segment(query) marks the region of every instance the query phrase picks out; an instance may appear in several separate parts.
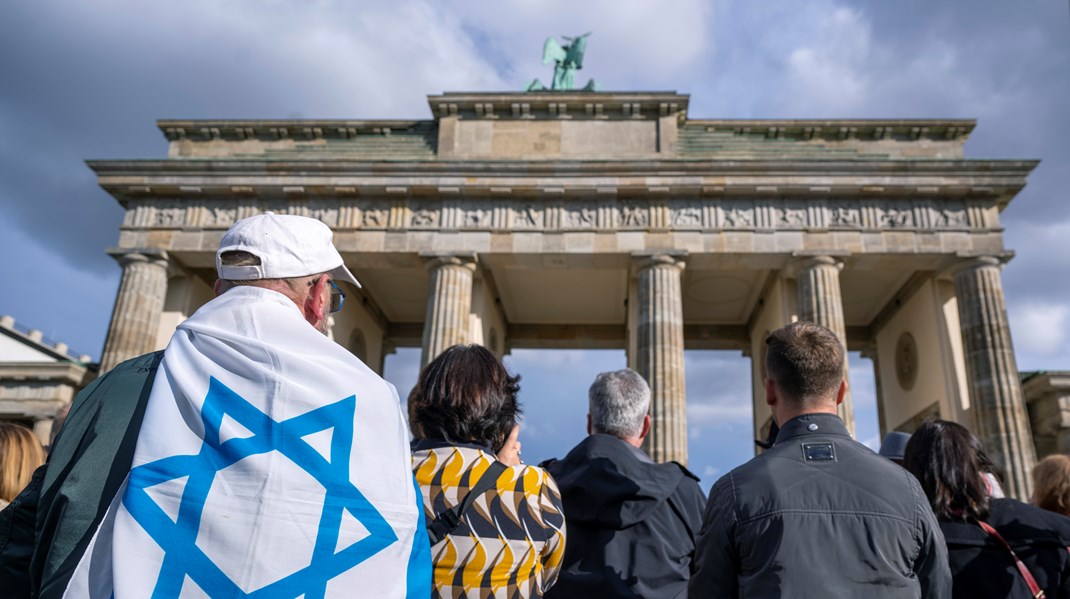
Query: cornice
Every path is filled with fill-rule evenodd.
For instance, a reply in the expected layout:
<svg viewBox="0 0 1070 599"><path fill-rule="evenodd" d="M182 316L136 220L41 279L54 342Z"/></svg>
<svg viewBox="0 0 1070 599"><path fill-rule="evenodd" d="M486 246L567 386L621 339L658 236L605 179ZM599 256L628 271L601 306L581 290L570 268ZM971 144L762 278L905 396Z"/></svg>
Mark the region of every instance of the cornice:
<svg viewBox="0 0 1070 599"><path fill-rule="evenodd" d="M901 197L994 199L1003 208L1024 186L1028 175L1038 162L1016 160L718 161L488 162L412 162L383 164L374 162L308 161L184 160L88 161L98 176L98 183L122 204L140 198L343 197L489 197L544 198L726 196L780 197Z"/></svg>
<svg viewBox="0 0 1070 599"><path fill-rule="evenodd" d="M915 141L922 139L933 141L965 141L976 125L976 120L972 119L695 119L684 122L685 129L704 129L708 131L760 136L772 139L807 141L812 139L873 141L888 140L900 140Z"/></svg>
<svg viewBox="0 0 1070 599"><path fill-rule="evenodd" d="M389 135L393 132L412 129L416 127L433 125L434 121L406 119L376 120L366 119L359 120L331 119L310 120L274 119L201 120L162 119L157 121L157 126L168 140L212 141L216 140L239 141L255 139L266 140L294 139L299 140L334 139L349 139L362 135Z"/></svg>
<svg viewBox="0 0 1070 599"><path fill-rule="evenodd" d="M570 176L617 174L657 175L669 177L681 174L707 173L716 174L759 173L773 175L820 172L829 174L884 173L969 173L976 172L1027 175L1039 164L1039 160L921 159L895 160L868 159L854 160L694 160L674 159L652 160L516 161L399 161L196 159L134 160L89 160L85 163L100 176L160 174L270 174L275 177L288 174L304 176L316 173L384 176L398 174L412 174L468 176L472 175L547 174Z"/></svg>
<svg viewBox="0 0 1070 599"><path fill-rule="evenodd" d="M437 119L448 117L487 119L509 118L518 119L592 119L596 120L649 119L671 116L681 120L686 118L689 96L671 91L639 92L494 92L484 93L452 92L428 96L428 102L433 116Z"/></svg>

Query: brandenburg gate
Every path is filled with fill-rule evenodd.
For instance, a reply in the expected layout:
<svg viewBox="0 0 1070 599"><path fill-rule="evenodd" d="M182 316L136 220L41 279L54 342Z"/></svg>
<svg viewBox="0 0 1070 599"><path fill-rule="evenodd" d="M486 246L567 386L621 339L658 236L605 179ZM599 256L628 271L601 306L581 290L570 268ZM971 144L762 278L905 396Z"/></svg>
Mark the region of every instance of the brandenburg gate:
<svg viewBox="0 0 1070 599"><path fill-rule="evenodd" d="M1000 213L1023 186L1034 161L965 159L962 146L976 123L969 120L705 120L688 118L688 95L673 93L543 92L519 93L449 93L429 97L431 120L165 120L157 123L170 144L167 159L91 161L100 183L127 210L113 255L122 266L122 277L101 368L164 346L177 324L212 297L214 253L223 233L235 220L269 210L318 218L332 227L342 256L364 285L333 323L332 337L381 373L384 357L398 347L422 347L423 362L454 343L481 343L500 355L514 348L625 348L628 360L652 385L654 426L647 447L654 459L686 461L684 349L735 349L752 358L752 398L755 435L763 435L770 422L762 384L764 336L797 318L822 323L875 363L881 430L910 430L933 415L965 423L980 436L1006 474L1009 495L1026 497L1035 451L1010 340L1000 268L1012 255L1003 247ZM841 414L853 425L850 399Z"/></svg>

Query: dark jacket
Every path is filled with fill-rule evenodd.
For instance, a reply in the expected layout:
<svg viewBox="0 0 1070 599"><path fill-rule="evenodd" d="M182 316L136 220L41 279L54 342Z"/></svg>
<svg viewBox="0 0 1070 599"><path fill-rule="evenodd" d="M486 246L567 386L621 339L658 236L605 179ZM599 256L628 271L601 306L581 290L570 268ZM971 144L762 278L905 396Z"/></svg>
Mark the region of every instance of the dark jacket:
<svg viewBox="0 0 1070 599"><path fill-rule="evenodd" d="M556 585L546 593L546 598L599 597L681 597L686 594L689 572L705 499L698 485L698 479L677 463L656 464L642 451L613 436L597 434L585 438L562 460L543 463L560 487L569 536L561 572Z"/></svg>
<svg viewBox="0 0 1070 599"><path fill-rule="evenodd" d="M73 572L130 468L138 435L156 372L164 353L160 351L126 361L91 383L75 399L61 431L56 439L46 464L35 473L33 481L0 516L0 586L4 598L38 597L52 599L62 596Z"/></svg>
<svg viewBox="0 0 1070 599"><path fill-rule="evenodd" d="M1030 571L1040 587L1045 590L1048 599L1070 598L1070 518L1010 499L991 499L989 516L984 520L996 529L1011 546ZM954 581L954 597L966 599L1007 598L1027 598L1032 596L1024 579L1015 567L1012 557L1000 543L989 536L975 523L944 521L939 522L947 544L951 570Z"/></svg>
<svg viewBox="0 0 1070 599"><path fill-rule="evenodd" d="M905 470L851 439L841 419L833 414L807 414L788 421L780 431L773 447L720 479L711 490L696 553L695 568L690 583L690 598L749 598L882 598L951 597L951 580L944 543L937 521L917 480Z"/></svg>

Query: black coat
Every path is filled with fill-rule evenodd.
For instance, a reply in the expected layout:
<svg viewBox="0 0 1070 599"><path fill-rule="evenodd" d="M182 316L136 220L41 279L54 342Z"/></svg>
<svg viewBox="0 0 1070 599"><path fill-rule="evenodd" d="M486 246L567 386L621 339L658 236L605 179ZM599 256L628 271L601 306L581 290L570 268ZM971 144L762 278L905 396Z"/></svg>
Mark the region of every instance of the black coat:
<svg viewBox="0 0 1070 599"><path fill-rule="evenodd" d="M951 597L951 579L945 545L936 519L918 481L904 469L853 440L837 415L821 413L799 416L786 422L770 449L721 478L711 490L696 553L690 588L691 598L786 598L945 599Z"/></svg>
<svg viewBox="0 0 1070 599"><path fill-rule="evenodd" d="M1011 499L991 499L990 515L984 520L996 529L1012 547L1028 568L1040 587L1045 590L1047 599L1070 598L1070 523L1069 518ZM940 525L946 539L954 585L953 595L956 599L1017 598L1031 597L1027 584L1016 568L1010 555L1002 545L983 531L976 523L941 521Z"/></svg>
<svg viewBox="0 0 1070 599"><path fill-rule="evenodd" d="M612 436L596 434L583 439L562 461L551 460L543 464L557 482L561 492L568 534L563 564L557 583L545 595L547 599L581 597L683 597L686 592L695 539L700 525L705 498L698 485L698 478L676 462L655 464L644 452Z"/></svg>

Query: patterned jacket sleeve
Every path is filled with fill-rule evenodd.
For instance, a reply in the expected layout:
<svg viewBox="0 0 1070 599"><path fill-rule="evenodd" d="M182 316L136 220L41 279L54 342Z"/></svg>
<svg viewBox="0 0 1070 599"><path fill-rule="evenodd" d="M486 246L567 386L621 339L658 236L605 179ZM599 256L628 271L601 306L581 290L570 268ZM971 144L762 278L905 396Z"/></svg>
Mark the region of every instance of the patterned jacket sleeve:
<svg viewBox="0 0 1070 599"><path fill-rule="evenodd" d="M550 474L544 471L544 480L540 493L539 502L540 514L547 537L547 541L542 550L541 558L543 565L543 591L550 588L556 581L560 570L565 548L566 536L566 527L560 492L556 482Z"/></svg>

